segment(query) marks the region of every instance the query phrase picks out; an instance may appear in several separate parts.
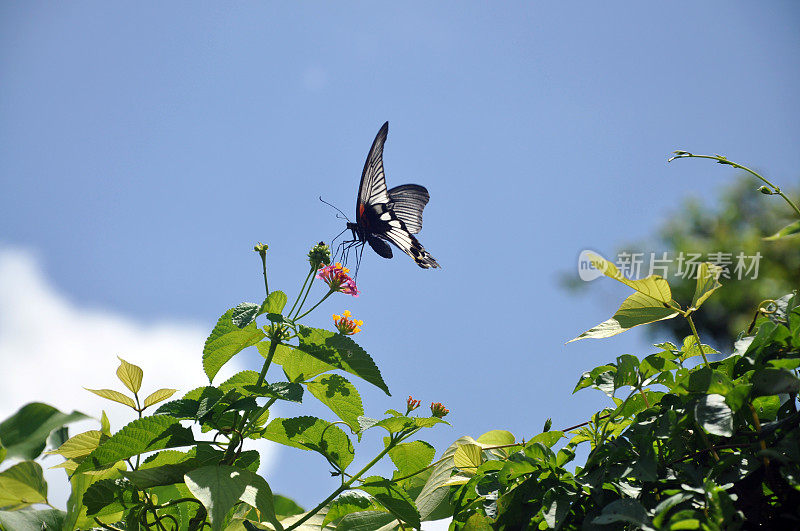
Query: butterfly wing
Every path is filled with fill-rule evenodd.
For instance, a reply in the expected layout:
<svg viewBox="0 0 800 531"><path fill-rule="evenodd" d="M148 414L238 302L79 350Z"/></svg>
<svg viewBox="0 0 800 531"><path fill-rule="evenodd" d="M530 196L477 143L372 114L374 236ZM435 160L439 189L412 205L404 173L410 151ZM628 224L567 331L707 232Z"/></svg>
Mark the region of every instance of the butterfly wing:
<svg viewBox="0 0 800 531"><path fill-rule="evenodd" d="M356 219L359 226L369 232L373 229L369 226L369 220L367 214L368 207L380 204L387 204L390 200L386 185L382 157L384 144L388 134L388 120L383 125L376 136L366 159L360 183L356 209Z"/></svg>
<svg viewBox="0 0 800 531"><path fill-rule="evenodd" d="M422 212L430 197L427 189L419 185L411 184L397 186L387 191L392 205L392 209L398 218L403 221L408 231L412 234L416 234L420 232L422 228Z"/></svg>
<svg viewBox="0 0 800 531"><path fill-rule="evenodd" d="M378 235L387 240L414 259L415 262L422 268L439 268L440 266L436 260L428 253L415 237L406 228L404 223L398 219L389 222L389 229Z"/></svg>

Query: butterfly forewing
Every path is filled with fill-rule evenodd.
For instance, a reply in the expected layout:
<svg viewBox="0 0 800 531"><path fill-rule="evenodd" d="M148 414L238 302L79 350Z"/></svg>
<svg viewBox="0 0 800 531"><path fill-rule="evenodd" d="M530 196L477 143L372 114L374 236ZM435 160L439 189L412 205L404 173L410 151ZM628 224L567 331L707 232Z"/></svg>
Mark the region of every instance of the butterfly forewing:
<svg viewBox="0 0 800 531"><path fill-rule="evenodd" d="M362 223L366 214L366 208L370 205L385 204L389 202L389 198L386 185L382 157L384 144L388 133L388 120L383 125L374 140L366 160L361 179L356 210L356 219Z"/></svg>

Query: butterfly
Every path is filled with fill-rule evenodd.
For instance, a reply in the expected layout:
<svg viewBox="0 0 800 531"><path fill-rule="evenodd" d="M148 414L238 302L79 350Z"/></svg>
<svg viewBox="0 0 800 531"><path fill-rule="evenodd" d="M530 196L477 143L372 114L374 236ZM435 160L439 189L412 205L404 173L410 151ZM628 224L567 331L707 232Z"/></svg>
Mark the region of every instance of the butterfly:
<svg viewBox="0 0 800 531"><path fill-rule="evenodd" d="M367 157L361 177L356 206L356 222L347 222L347 229L352 231L353 239L344 243L346 251L349 247L361 245L361 254L366 243L380 256L388 259L393 257L392 249L387 243L391 243L408 255L422 268L440 268L438 262L427 252L414 235L422 230L422 212L430 197L426 187L414 184L405 184L387 190L383 164L383 149L388 133L388 122L385 122L377 134ZM360 264L360 253L357 257Z"/></svg>

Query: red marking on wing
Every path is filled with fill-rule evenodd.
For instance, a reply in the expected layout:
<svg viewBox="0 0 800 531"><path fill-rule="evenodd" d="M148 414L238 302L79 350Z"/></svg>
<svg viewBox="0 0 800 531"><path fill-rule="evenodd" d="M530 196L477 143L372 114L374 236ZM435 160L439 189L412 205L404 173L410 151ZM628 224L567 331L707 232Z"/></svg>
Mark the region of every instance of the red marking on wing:
<svg viewBox="0 0 800 531"><path fill-rule="evenodd" d="M359 203L358 208L358 214L359 218L363 217L364 215L365 208L365 204L363 203Z"/></svg>

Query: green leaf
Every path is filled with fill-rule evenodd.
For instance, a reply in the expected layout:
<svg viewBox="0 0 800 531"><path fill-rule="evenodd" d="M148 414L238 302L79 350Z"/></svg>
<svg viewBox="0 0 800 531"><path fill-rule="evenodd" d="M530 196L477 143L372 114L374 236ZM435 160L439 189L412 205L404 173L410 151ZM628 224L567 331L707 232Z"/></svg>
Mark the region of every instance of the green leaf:
<svg viewBox="0 0 800 531"><path fill-rule="evenodd" d="M276 514L279 519L282 519L286 517L304 513L306 511L293 500L285 496L278 494L273 494L273 500Z"/></svg>
<svg viewBox="0 0 800 531"><path fill-rule="evenodd" d="M7 449L3 446L2 441L0 441L0 463L1 463L5 460L7 453Z"/></svg>
<svg viewBox="0 0 800 531"><path fill-rule="evenodd" d="M206 508L212 524L212 531L222 530L227 516L234 505L241 501L253 507L259 511L262 519L268 520L279 529L282 529L276 518L271 489L264 478L248 470L230 466L216 465L193 470L185 475L185 482L187 487L196 498L201 501Z"/></svg>
<svg viewBox="0 0 800 531"><path fill-rule="evenodd" d="M421 524L419 512L412 501L405 492L390 480L377 476L372 476L365 479L358 489L365 491L399 519L418 529Z"/></svg>
<svg viewBox="0 0 800 531"><path fill-rule="evenodd" d="M31 510L9 511L0 510L0 528L8 530L21 531L63 530L66 512L56 509L47 509L35 511Z"/></svg>
<svg viewBox="0 0 800 531"><path fill-rule="evenodd" d="M150 406L163 401L171 397L178 390L176 389L163 388L155 391L145 398L144 403L144 407L146 408Z"/></svg>
<svg viewBox="0 0 800 531"><path fill-rule="evenodd" d="M300 350L292 348L286 345L280 344L276 349L273 359L273 363L281 365L288 379L293 382L304 382L320 374L334 370L335 367L308 354ZM257 347L262 357L267 358L270 345L269 341L264 341L257 344Z"/></svg>
<svg viewBox="0 0 800 531"><path fill-rule="evenodd" d="M389 455L392 461L397 468L399 475L403 476L417 472L430 464L433 460L435 456L435 448L425 441L417 440L411 442L401 443L397 445L389 451Z"/></svg>
<svg viewBox="0 0 800 531"><path fill-rule="evenodd" d="M34 459L40 455L44 449L47 439L52 431L76 421L87 419L90 417L76 411L66 414L47 404L34 402L25 405L12 416L0 423L0 439L6 450L6 458Z"/></svg>
<svg viewBox="0 0 800 531"><path fill-rule="evenodd" d="M448 483L455 468L454 455L457 449L462 445L472 442L471 437L461 437L448 447L432 470L431 474L420 493L415 500L416 505L423 520L432 520L452 516L453 510L450 504L449 495L450 488Z"/></svg>
<svg viewBox="0 0 800 531"><path fill-rule="evenodd" d="M101 441L108 438L100 431L96 430L92 430L74 436L68 440L57 449L45 453L50 454L56 454L68 459L80 458L89 455L92 451L98 447Z"/></svg>
<svg viewBox="0 0 800 531"><path fill-rule="evenodd" d="M349 425L354 432L359 432L358 417L364 414L361 398L355 386L343 377L337 374L319 376L313 381L306 384L309 392L332 410L338 417Z"/></svg>
<svg viewBox="0 0 800 531"><path fill-rule="evenodd" d="M164 415L159 415L134 420L93 451L76 469L76 473L107 468L120 461L139 454L152 451L195 444L191 429L182 427L177 419Z"/></svg>
<svg viewBox="0 0 800 531"><path fill-rule="evenodd" d="M88 391L106 399L120 403L129 407L135 410L137 409L134 400L128 396L120 392L109 389L96 389L83 388Z"/></svg>
<svg viewBox="0 0 800 531"><path fill-rule="evenodd" d="M136 393L140 390L143 376L143 372L141 368L126 361L118 356L120 364L116 372L119 379L131 392Z"/></svg>
<svg viewBox="0 0 800 531"><path fill-rule="evenodd" d="M281 291L272 291L264 301L259 311L259 314L268 313L277 314L281 314L287 302L287 295Z"/></svg>
<svg viewBox="0 0 800 531"><path fill-rule="evenodd" d="M0 473L0 508L17 510L38 503L44 503L47 498L47 484L43 477L41 465L33 461L23 461Z"/></svg>
<svg viewBox="0 0 800 531"><path fill-rule="evenodd" d="M119 472L117 468L125 469L125 463L120 463L118 467L113 467L102 471L83 474L72 474L70 478L71 492L67 505L67 514L65 520L64 529L82 529L95 527L96 523L93 518L86 516L86 507L83 503L83 496L86 491L93 483L106 479L113 479L119 477ZM113 523L123 517L121 512L115 515L111 515L100 517L101 521Z"/></svg>
<svg viewBox="0 0 800 531"><path fill-rule="evenodd" d="M482 449L479 445L473 444L465 444L458 447L454 455L454 463L457 468L468 474L475 473L477 469L483 462L483 456Z"/></svg>
<svg viewBox="0 0 800 531"><path fill-rule="evenodd" d="M241 329L233 323L232 318L235 309L231 309L221 316L205 343L203 351L203 366L210 383L218 372L231 358L242 350L259 342L264 338L264 333L252 322Z"/></svg>
<svg viewBox="0 0 800 531"><path fill-rule="evenodd" d="M722 271L721 267L708 262L704 262L699 266L697 275L695 292L693 298L691 306L696 309L700 307L706 299L712 295L721 285L718 279Z"/></svg>
<svg viewBox="0 0 800 531"><path fill-rule="evenodd" d="M390 396L388 388L382 378L380 371L368 354L348 336L321 329L300 326L298 330L299 349L308 354L328 364L357 376L378 387Z"/></svg>
<svg viewBox="0 0 800 531"><path fill-rule="evenodd" d="M799 233L800 233L800 219L784 227L774 234L768 237L762 238L765 240L772 241Z"/></svg>
<svg viewBox="0 0 800 531"><path fill-rule="evenodd" d="M505 430L492 430L481 435L477 440L478 443L494 446L512 444L516 442L514 435L510 432Z"/></svg>
<svg viewBox="0 0 800 531"><path fill-rule="evenodd" d="M373 511L382 510L381 506L376 504L372 499L360 493L354 492L346 492L335 499L330 506L328 512L323 521L323 525L337 520L349 514L365 511Z"/></svg>
<svg viewBox="0 0 800 531"><path fill-rule="evenodd" d="M384 531L388 531L398 529L395 516L383 510L379 511L370 510L356 512L349 514L342 518L336 526L336 531L369 531L373 530ZM306 530L311 531L311 529Z"/></svg>
<svg viewBox="0 0 800 531"><path fill-rule="evenodd" d="M588 330L569 342L587 338L604 338L613 336L626 331L636 326L672 318L678 315L677 311L667 306L659 300L642 293L637 292L628 296L613 317Z"/></svg>
<svg viewBox="0 0 800 531"><path fill-rule="evenodd" d="M277 418L270 422L262 433L262 437L285 445L306 450L316 451L329 459L343 470L352 462L354 455L352 443L347 435L339 427L321 419L309 416L302 416L293 418Z"/></svg>
<svg viewBox="0 0 800 531"><path fill-rule="evenodd" d="M234 325L241 329L253 322L259 313L260 307L258 304L244 302L246 303L241 303L234 308L232 314L231 319Z"/></svg>
<svg viewBox="0 0 800 531"><path fill-rule="evenodd" d="M602 511L601 515L590 521L594 524L602 525L625 522L634 524L642 527L650 525L650 521L647 515L647 511L641 503L632 499L619 499L605 506Z"/></svg>
<svg viewBox="0 0 800 531"><path fill-rule="evenodd" d="M168 415L182 420L191 419L196 419L199 406L198 400L189 399L185 399L174 400L161 405L153 414L154 416L159 415Z"/></svg>
<svg viewBox="0 0 800 531"><path fill-rule="evenodd" d="M710 394L702 397L697 403L695 407L695 418L700 426L707 432L711 434L729 437L733 434L733 414L722 395L716 394Z"/></svg>
<svg viewBox="0 0 800 531"><path fill-rule="evenodd" d="M101 516L113 514L123 511L138 504L136 488L127 479L105 479L93 483L85 492L83 498L83 502L86 507L86 512L87 516Z"/></svg>
<svg viewBox="0 0 800 531"><path fill-rule="evenodd" d="M798 393L800 390L800 381L791 370L775 368L765 368L755 372L752 379L753 387L753 394L757 396L787 393Z"/></svg>
<svg viewBox="0 0 800 531"><path fill-rule="evenodd" d="M671 291L668 282L660 276L656 275L649 276L644 279L631 280L624 277L613 263L594 253L588 253L588 257L594 267L610 278L614 279L630 287L648 298L653 299L662 303L670 303L672 299Z"/></svg>

